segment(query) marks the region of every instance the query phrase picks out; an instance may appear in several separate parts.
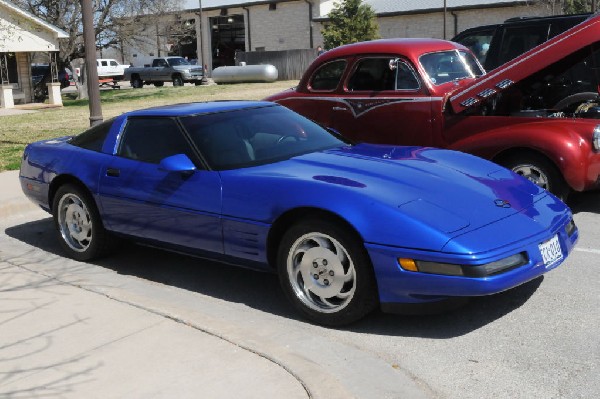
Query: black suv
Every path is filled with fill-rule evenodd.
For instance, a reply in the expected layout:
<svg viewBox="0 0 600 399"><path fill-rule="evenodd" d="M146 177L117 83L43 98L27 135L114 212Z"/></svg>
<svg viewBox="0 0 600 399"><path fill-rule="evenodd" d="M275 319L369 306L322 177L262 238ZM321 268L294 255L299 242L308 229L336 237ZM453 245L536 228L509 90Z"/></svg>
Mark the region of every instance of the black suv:
<svg viewBox="0 0 600 399"><path fill-rule="evenodd" d="M500 24L483 26L467 29L456 36L451 40L464 45L472 50L486 70L490 71L538 45L586 20L592 14L577 14L546 17L533 17L511 18ZM536 104L532 104L532 108L542 108L568 112L589 100L597 100L600 80L597 67L600 59L597 51L593 48L593 54L589 54L584 60L575 62L563 71L547 81L543 87L531 87L534 92Z"/></svg>

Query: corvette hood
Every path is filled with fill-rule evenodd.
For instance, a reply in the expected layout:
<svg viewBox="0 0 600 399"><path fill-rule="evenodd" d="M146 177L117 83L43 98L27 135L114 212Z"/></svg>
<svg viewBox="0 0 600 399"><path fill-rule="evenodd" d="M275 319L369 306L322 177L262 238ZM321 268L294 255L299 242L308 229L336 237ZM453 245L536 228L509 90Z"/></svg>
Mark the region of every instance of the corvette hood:
<svg viewBox="0 0 600 399"><path fill-rule="evenodd" d="M446 234L451 234L475 229L517 213L531 210L534 202L547 195L545 191L498 165L464 153L421 147L394 147L362 144L355 146L302 156L291 161L290 168L301 172L303 179L311 178L312 180L361 192L383 204Z"/></svg>
<svg viewBox="0 0 600 399"><path fill-rule="evenodd" d="M592 17L546 42L532 49L518 57L478 78L465 87L451 93L449 102L454 112L459 113L468 108L476 105L485 98L493 96L552 64L598 41L600 37L600 15Z"/></svg>

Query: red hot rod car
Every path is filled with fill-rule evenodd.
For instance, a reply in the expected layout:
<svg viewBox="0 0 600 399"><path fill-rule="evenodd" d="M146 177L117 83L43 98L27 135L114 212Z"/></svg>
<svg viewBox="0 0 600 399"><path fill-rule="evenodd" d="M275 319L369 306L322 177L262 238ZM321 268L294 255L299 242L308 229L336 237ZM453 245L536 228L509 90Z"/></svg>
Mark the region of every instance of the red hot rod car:
<svg viewBox="0 0 600 399"><path fill-rule="evenodd" d="M443 147L471 153L494 161L509 168L563 198L572 190L582 191L600 187L600 121L591 118L600 118L600 108L597 103L584 103L561 110L540 109L541 99L549 87L556 87L563 72L588 57L600 68L600 16L595 16L486 74L471 52L465 47L456 43L433 39L388 39L346 45L329 51L318 57L304 74L298 86L267 98L292 109L354 140L375 143Z"/></svg>

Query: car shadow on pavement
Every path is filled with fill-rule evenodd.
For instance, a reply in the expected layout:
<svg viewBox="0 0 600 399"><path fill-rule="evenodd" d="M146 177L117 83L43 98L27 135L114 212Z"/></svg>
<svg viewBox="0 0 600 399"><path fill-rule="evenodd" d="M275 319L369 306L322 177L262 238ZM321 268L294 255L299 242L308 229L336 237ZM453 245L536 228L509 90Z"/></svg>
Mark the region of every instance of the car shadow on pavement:
<svg viewBox="0 0 600 399"><path fill-rule="evenodd" d="M436 339L446 339L461 336L476 330L503 317L524 305L535 292L543 281L544 275L512 289L493 295L469 298L468 303L451 310L441 310L437 313L416 315L386 314L378 311L348 328L349 331L372 334L396 336L417 337Z"/></svg>
<svg viewBox="0 0 600 399"><path fill-rule="evenodd" d="M243 303L250 307L266 312L292 319L300 319L287 301L282 291L276 274L252 270L217 262L135 244L124 241L123 247L111 256L87 263L109 269L123 275L128 275L198 293L231 302ZM14 226L6 229L6 235L52 254L65 257L51 217L41 220Z"/></svg>
<svg viewBox="0 0 600 399"><path fill-rule="evenodd" d="M264 312L294 320L304 321L287 301L282 291L276 274L261 272L125 242L124 247L112 256L88 263L112 270L123 275L128 275L212 297L229 302L240 303ZM480 328L506 315L522 306L537 289L543 280L543 276L513 289L491 296L472 298L468 303L453 310L446 310L439 313L424 315L414 315L387 314L377 311L358 322L342 329L352 332L396 336L411 336L438 339L445 339L460 336ZM6 235L52 254L64 257L51 217L6 228Z"/></svg>

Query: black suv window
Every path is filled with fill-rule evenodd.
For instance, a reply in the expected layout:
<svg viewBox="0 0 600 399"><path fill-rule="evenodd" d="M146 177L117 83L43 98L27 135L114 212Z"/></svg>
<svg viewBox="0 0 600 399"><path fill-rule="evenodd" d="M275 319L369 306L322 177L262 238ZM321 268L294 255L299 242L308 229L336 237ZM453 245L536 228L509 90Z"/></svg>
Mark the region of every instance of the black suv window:
<svg viewBox="0 0 600 399"><path fill-rule="evenodd" d="M189 144L183 135L175 120L170 118L132 118L128 120L119 149L118 155L131 159L152 163L158 163L163 159L170 156L178 154L184 154L194 160L193 152Z"/></svg>
<svg viewBox="0 0 600 399"><path fill-rule="evenodd" d="M104 142L114 121L114 118L97 125L74 137L70 139L69 143L75 146L86 149L98 152L101 152Z"/></svg>
<svg viewBox="0 0 600 399"><path fill-rule="evenodd" d="M513 59L536 46L544 42L548 39L549 31L549 25L536 25L532 26L508 27L505 29L499 53L498 65L503 64Z"/></svg>
<svg viewBox="0 0 600 399"><path fill-rule="evenodd" d="M483 29L463 34L452 40L456 41L470 49L478 59L481 64L485 66L485 63L490 45L496 29L494 26L489 28Z"/></svg>
<svg viewBox="0 0 600 399"><path fill-rule="evenodd" d="M320 67L313 75L310 82L310 87L312 90L325 91L334 91L338 86L344 71L346 64L346 60L338 60L326 64Z"/></svg>

